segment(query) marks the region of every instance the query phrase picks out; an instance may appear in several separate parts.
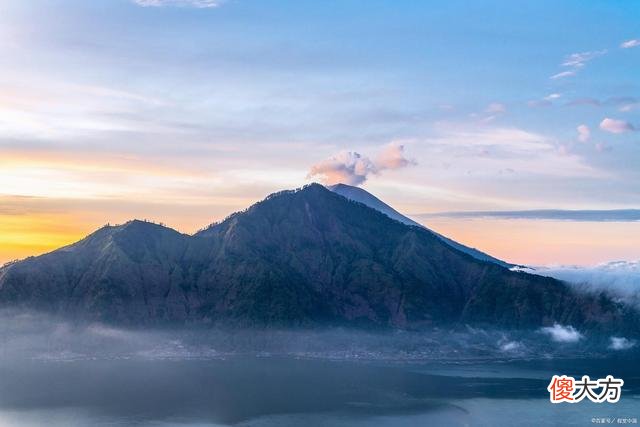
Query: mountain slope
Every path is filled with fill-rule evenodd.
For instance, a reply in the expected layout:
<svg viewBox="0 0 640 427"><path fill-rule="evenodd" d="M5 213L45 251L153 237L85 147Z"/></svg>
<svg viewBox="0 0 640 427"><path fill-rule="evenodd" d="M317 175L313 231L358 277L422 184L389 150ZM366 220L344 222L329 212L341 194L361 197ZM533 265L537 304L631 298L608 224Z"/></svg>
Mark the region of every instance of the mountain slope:
<svg viewBox="0 0 640 427"><path fill-rule="evenodd" d="M0 270L0 300L6 305L19 305L42 310L84 316L89 315L94 318L109 321L118 321L125 318L132 322L145 322L152 318L163 318L161 311L165 308L159 303L172 288L172 284L176 279L175 265L186 249L190 238L171 229L147 222L134 220L119 226L105 226L77 243L38 257L32 257Z"/></svg>
<svg viewBox="0 0 640 427"><path fill-rule="evenodd" d="M338 184L327 186L328 189L347 198L364 204L385 214L391 218L408 225L417 226L427 228L422 225L403 215L365 190L358 187L351 186L344 184ZM515 265L503 261L473 248L468 247L431 230L429 230L450 246L458 250L468 254L479 260L492 262L507 268L515 267Z"/></svg>
<svg viewBox="0 0 640 427"><path fill-rule="evenodd" d="M513 328L533 328L558 322L598 331L637 330L638 321L633 312L603 297L574 294L566 285L553 279L510 271L498 265L480 261L449 246L424 228L402 224L375 210L314 184L297 191L280 192L190 237L154 224L135 221L116 227L105 227L78 243L46 255L16 263L0 270L0 305L23 306L92 319L131 324L202 322L241 325L329 325L415 327L464 323Z"/></svg>

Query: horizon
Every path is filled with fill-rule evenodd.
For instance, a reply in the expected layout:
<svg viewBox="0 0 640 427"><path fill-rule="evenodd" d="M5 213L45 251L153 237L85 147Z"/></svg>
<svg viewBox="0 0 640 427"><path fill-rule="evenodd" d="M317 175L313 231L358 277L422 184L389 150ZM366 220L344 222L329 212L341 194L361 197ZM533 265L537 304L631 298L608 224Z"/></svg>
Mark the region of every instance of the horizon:
<svg viewBox="0 0 640 427"><path fill-rule="evenodd" d="M48 252L78 240L106 223L120 223L133 218L147 218L188 234L247 207L274 192L316 181L328 184L339 182L361 187L405 215L446 236L506 261L528 265L592 265L617 260L640 261L640 220L631 210L640 210L640 84L636 70L640 68L640 4L595 1L539 2L508 4L495 1L401 4L381 0L312 2L236 0L99 0L90 2L37 0L28 2L7 1L0 6L0 180L0 263ZM569 22L577 31L566 32Z"/></svg>

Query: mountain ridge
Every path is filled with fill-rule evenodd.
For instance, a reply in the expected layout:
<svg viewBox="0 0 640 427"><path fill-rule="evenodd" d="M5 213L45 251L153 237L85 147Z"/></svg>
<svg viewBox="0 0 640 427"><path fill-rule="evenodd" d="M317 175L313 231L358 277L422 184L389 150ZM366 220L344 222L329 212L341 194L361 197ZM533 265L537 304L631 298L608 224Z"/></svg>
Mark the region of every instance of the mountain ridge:
<svg viewBox="0 0 640 427"><path fill-rule="evenodd" d="M510 263L504 261L487 254L475 248L472 248L451 239L441 234L436 232L404 215L382 201L372 194L361 188L340 183L333 185L327 186L328 189L349 199L360 202L387 215L391 218L409 225L421 227L426 229L433 233L450 246L483 261L489 261L508 268L516 267L517 265Z"/></svg>
<svg viewBox="0 0 640 427"><path fill-rule="evenodd" d="M555 279L510 271L497 264L476 259L449 246L427 229L395 221L385 214L333 192L314 183L299 190L279 192L192 236L155 224L138 221L103 227L75 244L0 269L0 306L17 306L105 322L135 325L200 323L205 324L292 326L337 326L417 328L459 324L486 325L504 328L535 328L557 322L596 331L637 331L638 319L636 313L604 296L579 295Z"/></svg>

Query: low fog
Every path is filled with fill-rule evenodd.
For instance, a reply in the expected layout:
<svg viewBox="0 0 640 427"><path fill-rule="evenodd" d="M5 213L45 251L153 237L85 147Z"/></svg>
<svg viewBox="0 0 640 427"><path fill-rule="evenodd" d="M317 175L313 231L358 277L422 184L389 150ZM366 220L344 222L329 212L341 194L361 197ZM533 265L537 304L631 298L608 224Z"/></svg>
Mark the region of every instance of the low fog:
<svg viewBox="0 0 640 427"><path fill-rule="evenodd" d="M635 374L637 343L623 336L594 340L567 324L523 332L489 330L467 327L416 332L394 331L376 332L341 329L321 330L222 330L216 329L132 330L97 324L78 325L43 314L0 310L0 426L40 426L129 425L160 426L230 425L295 426L307 423L306 419L317 417L317 425L352 425L356 419L364 425L469 425L470 419L479 416L472 399L481 397L498 409L502 399L542 399L550 376L560 371L603 375L613 373L605 355L621 356L614 372L629 379Z"/></svg>
<svg viewBox="0 0 640 427"><path fill-rule="evenodd" d="M571 325L556 325L528 331L509 331L464 327L413 332L409 331L369 331L346 329L283 330L279 329L231 330L194 328L145 330L139 329L124 329L101 324L76 324L38 313L0 310L0 361L16 360L67 361L107 359L176 360L196 360L221 359L238 356L315 358L333 360L466 360L544 357L565 357L573 355L604 353L635 348L635 342L624 337L589 338Z"/></svg>
<svg viewBox="0 0 640 427"><path fill-rule="evenodd" d="M591 267L575 266L565 266L543 267L536 268L534 273L559 279L571 284L577 289L589 292L604 291L616 299L640 308L640 261L629 262L625 261L616 261Z"/></svg>

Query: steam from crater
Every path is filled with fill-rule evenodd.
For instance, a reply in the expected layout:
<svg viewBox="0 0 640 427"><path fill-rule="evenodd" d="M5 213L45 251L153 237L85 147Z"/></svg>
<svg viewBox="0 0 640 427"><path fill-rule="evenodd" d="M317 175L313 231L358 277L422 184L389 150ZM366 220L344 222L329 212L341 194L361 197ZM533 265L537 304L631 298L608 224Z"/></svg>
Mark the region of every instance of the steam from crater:
<svg viewBox="0 0 640 427"><path fill-rule="evenodd" d="M328 158L317 163L312 166L307 177L320 180L323 184L330 185L341 183L358 186L364 183L370 175L379 175L383 170L391 170L400 169L417 163L415 161L407 158L404 152L404 145L392 143L384 147L373 160L366 156L357 152L349 151L342 151Z"/></svg>

